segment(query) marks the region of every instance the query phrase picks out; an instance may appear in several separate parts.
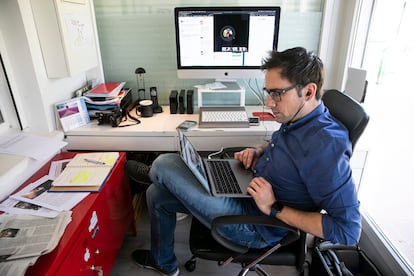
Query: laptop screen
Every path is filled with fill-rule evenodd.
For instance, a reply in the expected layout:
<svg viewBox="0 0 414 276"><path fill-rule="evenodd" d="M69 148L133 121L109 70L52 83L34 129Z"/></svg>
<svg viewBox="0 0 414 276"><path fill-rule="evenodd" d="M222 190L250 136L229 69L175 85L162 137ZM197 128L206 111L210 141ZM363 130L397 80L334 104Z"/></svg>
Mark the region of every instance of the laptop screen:
<svg viewBox="0 0 414 276"><path fill-rule="evenodd" d="M177 129L179 138L180 152L181 157L186 164L189 168L202 184L208 184L206 172L202 158L195 149L189 140L180 129Z"/></svg>

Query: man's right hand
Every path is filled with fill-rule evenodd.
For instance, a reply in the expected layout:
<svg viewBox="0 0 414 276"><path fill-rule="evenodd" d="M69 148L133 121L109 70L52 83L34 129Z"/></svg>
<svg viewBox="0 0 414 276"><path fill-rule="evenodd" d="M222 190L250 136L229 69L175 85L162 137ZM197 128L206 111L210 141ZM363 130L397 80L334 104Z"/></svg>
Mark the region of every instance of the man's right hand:
<svg viewBox="0 0 414 276"><path fill-rule="evenodd" d="M241 161L246 169L250 169L254 168L255 163L262 153L262 151L256 148L247 148L239 152L235 152L234 157L234 159Z"/></svg>

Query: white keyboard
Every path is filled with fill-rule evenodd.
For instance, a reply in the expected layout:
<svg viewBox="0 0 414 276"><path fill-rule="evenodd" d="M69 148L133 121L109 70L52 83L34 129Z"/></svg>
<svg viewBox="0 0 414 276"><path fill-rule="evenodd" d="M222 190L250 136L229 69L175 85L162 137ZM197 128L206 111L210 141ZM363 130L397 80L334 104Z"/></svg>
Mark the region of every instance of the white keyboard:
<svg viewBox="0 0 414 276"><path fill-rule="evenodd" d="M203 112L202 113L202 121L207 122L235 122L244 121L248 120L247 113L244 111L205 111Z"/></svg>
<svg viewBox="0 0 414 276"><path fill-rule="evenodd" d="M229 127L249 127L248 115L244 107L201 107L200 112L199 127L214 127L218 128Z"/></svg>

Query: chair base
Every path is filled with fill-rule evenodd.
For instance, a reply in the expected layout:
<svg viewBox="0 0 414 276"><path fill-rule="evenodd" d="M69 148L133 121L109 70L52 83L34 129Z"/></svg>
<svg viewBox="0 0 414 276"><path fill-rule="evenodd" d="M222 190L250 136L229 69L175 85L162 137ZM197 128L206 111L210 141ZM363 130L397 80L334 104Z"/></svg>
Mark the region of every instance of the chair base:
<svg viewBox="0 0 414 276"><path fill-rule="evenodd" d="M245 267L244 268L242 264L242 268L241 270L238 274L238 276L243 276L247 275L249 271L253 271L256 272L257 275L262 276L270 276L270 274L265 271L259 264L257 264L255 265L249 269Z"/></svg>
<svg viewBox="0 0 414 276"><path fill-rule="evenodd" d="M272 265L291 266L295 267L299 275L302 275L304 267L305 259L304 253L307 251L301 246L306 247L306 233L301 233L300 239L292 244L278 250L277 256L272 254L249 269L248 265L264 254L269 248L263 249L257 251L253 250L245 254L238 255L222 246L217 243L210 234L210 230L203 225L196 219L193 217L190 233L190 247L193 257L184 264L187 271L191 272L196 269L196 258L199 258L218 262L219 266L223 266L231 262L241 264L242 268L238 275L246 275L249 271L253 271L257 273L257 275L268 275L261 265ZM301 251L303 255L296 253Z"/></svg>
<svg viewBox="0 0 414 276"><path fill-rule="evenodd" d="M255 266L249 269L244 269L244 268L240 271L238 275L241 276L246 276L249 271L253 271L256 272L257 275L262 276L271 276L259 265L255 265Z"/></svg>
<svg viewBox="0 0 414 276"><path fill-rule="evenodd" d="M261 266L257 264L249 269L245 267L246 266L242 264L242 268L241 270L238 274L239 276L243 276L247 275L249 271L253 271L256 272L257 275L262 276L270 276ZM196 258L194 255L192 258L185 263L185 267L188 272L193 272L196 268ZM218 262L219 267L220 266L223 266L229 263L230 262L225 261L223 262Z"/></svg>
<svg viewBox="0 0 414 276"><path fill-rule="evenodd" d="M245 268L243 264L242 263L242 268L238 274L239 276L243 275L243 276L248 274L248 272L252 271L256 273L257 275L262 276L271 276L268 272L264 270L262 266L258 264L253 267L249 269ZM193 256L192 257L192 258L185 263L185 267L188 272L193 272L196 268L196 262L197 257ZM309 263L307 262L306 261L302 268L302 270L298 270L298 275L301 276L308 275ZM229 262L225 262L219 261L218 264L219 266L223 266L227 264Z"/></svg>

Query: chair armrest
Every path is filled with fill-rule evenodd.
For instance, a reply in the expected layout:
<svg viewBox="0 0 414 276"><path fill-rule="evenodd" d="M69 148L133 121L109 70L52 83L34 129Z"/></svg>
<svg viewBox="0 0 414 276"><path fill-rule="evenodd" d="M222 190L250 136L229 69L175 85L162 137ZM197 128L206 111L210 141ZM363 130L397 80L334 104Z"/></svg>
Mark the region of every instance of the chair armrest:
<svg viewBox="0 0 414 276"><path fill-rule="evenodd" d="M322 251L326 251L334 249L341 250L358 250L360 249L358 245L352 245L334 244L329 241L322 241L318 246L319 250Z"/></svg>
<svg viewBox="0 0 414 276"><path fill-rule="evenodd" d="M217 242L233 251L240 253L246 253L249 249L248 247L240 245L228 240L219 234L216 228L221 225L236 224L249 224L280 228L285 230L289 233L278 243L282 246L285 246L299 239L300 235L300 231L294 227L290 226L276 218L265 216L257 216L235 215L228 215L224 216L216 217L212 222L211 234Z"/></svg>

